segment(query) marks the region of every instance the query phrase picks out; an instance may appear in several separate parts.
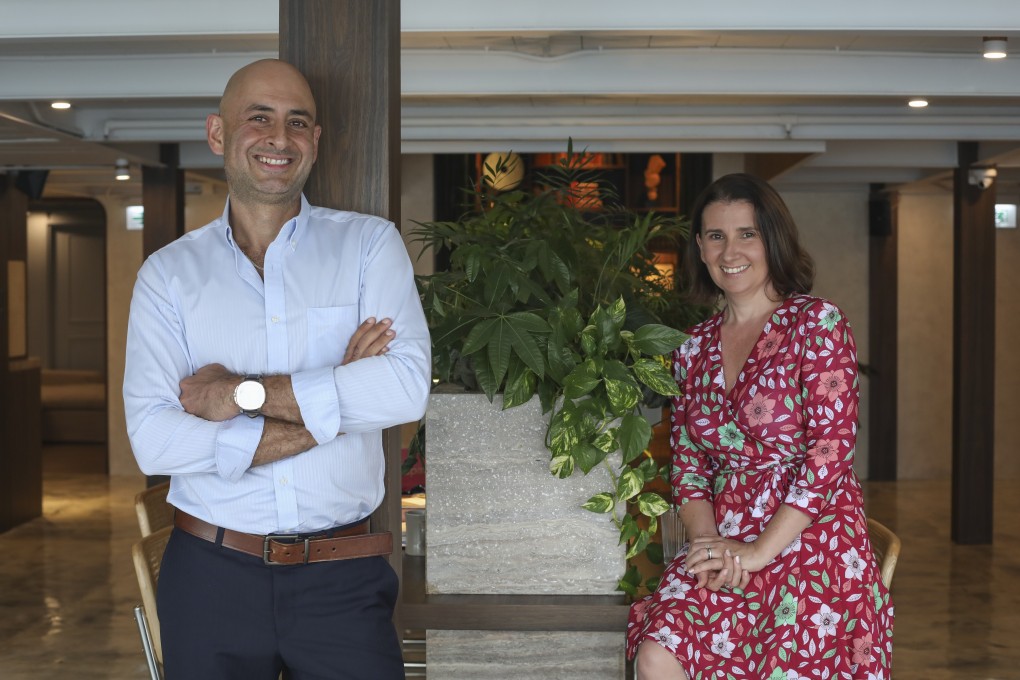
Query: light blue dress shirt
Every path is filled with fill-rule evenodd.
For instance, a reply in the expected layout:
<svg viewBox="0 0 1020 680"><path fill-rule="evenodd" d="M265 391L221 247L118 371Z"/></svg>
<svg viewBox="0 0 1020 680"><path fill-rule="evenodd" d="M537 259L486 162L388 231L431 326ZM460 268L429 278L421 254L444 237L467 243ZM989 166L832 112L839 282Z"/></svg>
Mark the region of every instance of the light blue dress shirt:
<svg viewBox="0 0 1020 680"><path fill-rule="evenodd" d="M264 281L234 241L228 221L229 203L220 218L150 255L139 271L132 298L128 333L124 393L128 432L139 467L148 475L172 475L169 501L181 510L219 526L252 533L310 532L366 518L381 502L384 492L381 429L421 419L431 384L430 339L407 252L396 228L383 218L312 207L302 195L300 214L286 223L264 257ZM290 374L302 418L318 445L298 455L266 465L250 467L265 420L241 415L217 424L186 413L180 404L180 380L215 362L235 373ZM349 338L367 317L391 318L396 335L387 354L340 366Z"/></svg>

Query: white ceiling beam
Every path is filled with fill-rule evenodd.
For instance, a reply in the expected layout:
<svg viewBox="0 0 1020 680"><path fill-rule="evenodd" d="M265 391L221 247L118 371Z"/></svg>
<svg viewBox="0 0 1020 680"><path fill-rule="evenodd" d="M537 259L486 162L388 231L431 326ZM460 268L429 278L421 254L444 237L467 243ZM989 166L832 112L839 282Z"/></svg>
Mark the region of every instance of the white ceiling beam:
<svg viewBox="0 0 1020 680"><path fill-rule="evenodd" d="M613 94L619 96L663 95L778 96L896 96L905 98L912 95L967 97L979 93L987 97L1015 97L1020 91L1020 69L1012 63L994 63L974 55L866 53L798 50L710 49L587 50L549 59L508 52L405 50L402 58L401 91L408 96L516 96Z"/></svg>
<svg viewBox="0 0 1020 680"><path fill-rule="evenodd" d="M758 0L733 0L727 3L677 2L673 0L639 0L626 3L584 0L518 0L512 3L479 2L475 0L403 0L401 4L401 29L410 32L475 32L494 33L606 31L786 31L809 30L901 31L996 32L1020 30L1020 8L1014 0L980 0L934 3L929 0L861 0L851 3L810 0L784 0L781 7ZM248 0L241 2L190 0L5 0L0 38L143 36L147 35L274 34L278 32L278 0Z"/></svg>

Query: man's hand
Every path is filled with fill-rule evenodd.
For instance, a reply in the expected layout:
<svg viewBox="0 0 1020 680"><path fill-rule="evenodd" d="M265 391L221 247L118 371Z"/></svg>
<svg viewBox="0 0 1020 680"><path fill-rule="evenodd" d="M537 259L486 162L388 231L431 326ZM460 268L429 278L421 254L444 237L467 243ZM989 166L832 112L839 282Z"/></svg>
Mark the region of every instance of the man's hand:
<svg viewBox="0 0 1020 680"><path fill-rule="evenodd" d="M242 381L243 377L231 373L221 364L211 364L201 368L192 376L184 378L180 383L181 392L180 401L186 412L209 421L219 422L227 420L239 414L239 410L233 398L234 389Z"/></svg>
<svg viewBox="0 0 1020 680"><path fill-rule="evenodd" d="M393 338L395 334L390 328L392 321L387 318L377 322L373 316L363 322L351 337L341 365L345 365L362 358L384 355L388 349L388 344Z"/></svg>

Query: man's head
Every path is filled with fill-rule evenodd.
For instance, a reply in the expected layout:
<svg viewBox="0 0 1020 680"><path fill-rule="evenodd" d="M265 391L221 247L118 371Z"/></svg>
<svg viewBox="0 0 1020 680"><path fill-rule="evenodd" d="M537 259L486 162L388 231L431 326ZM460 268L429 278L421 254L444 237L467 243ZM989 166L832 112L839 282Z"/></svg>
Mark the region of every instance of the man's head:
<svg viewBox="0 0 1020 680"><path fill-rule="evenodd" d="M234 203L280 205L297 201L317 155L317 146L321 128L315 124L316 116L315 102L308 83L296 68L279 60L268 59L255 62L242 68L231 77L224 91L219 112L207 117L207 140L213 152L224 157L224 163L231 199Z"/></svg>

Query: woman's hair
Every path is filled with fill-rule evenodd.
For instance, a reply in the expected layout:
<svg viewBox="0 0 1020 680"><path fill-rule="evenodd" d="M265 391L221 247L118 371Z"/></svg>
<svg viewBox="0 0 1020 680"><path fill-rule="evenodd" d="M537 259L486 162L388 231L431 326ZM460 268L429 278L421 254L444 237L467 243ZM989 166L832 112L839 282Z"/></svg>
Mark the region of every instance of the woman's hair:
<svg viewBox="0 0 1020 680"><path fill-rule="evenodd" d="M800 244L796 225L787 207L775 189L761 179L745 173L724 175L715 181L701 193L694 205L692 216L691 235L684 254L684 275L687 285L687 295L692 301L704 304L714 303L723 291L716 285L701 257L701 249L695 236L702 234L704 210L711 204L745 202L753 207L755 226L763 242L770 281L777 294L784 297L797 293L809 293L813 287L814 275L814 262Z"/></svg>

